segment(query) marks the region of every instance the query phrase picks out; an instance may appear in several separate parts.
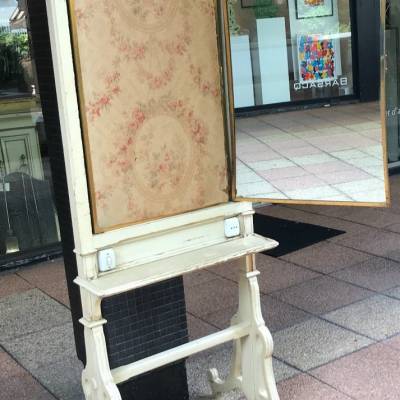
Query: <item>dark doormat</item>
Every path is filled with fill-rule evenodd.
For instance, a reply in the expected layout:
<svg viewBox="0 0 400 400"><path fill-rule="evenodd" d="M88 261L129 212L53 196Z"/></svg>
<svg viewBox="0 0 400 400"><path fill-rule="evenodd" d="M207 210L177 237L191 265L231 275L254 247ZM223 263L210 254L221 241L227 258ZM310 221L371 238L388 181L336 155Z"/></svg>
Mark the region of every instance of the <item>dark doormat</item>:
<svg viewBox="0 0 400 400"><path fill-rule="evenodd" d="M263 253L273 257L279 257L301 249L325 240L345 233L345 231L338 230L321 226L282 219L259 214L255 214L254 219L254 226L255 232L263 236L274 239L279 242L279 246L273 250Z"/></svg>

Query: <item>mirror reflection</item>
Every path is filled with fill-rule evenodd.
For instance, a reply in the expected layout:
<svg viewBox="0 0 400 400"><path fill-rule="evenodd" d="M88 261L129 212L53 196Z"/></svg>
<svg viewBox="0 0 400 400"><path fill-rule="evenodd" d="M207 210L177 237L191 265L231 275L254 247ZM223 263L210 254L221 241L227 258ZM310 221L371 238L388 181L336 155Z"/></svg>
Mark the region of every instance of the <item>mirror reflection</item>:
<svg viewBox="0 0 400 400"><path fill-rule="evenodd" d="M236 116L236 188L238 197L274 201L300 201L370 203L384 205L387 195L386 175L387 164L380 105L380 22L379 7L372 13L369 7L365 16L357 14L358 24L354 22L355 2L347 0L229 0L230 29L234 97Z"/></svg>

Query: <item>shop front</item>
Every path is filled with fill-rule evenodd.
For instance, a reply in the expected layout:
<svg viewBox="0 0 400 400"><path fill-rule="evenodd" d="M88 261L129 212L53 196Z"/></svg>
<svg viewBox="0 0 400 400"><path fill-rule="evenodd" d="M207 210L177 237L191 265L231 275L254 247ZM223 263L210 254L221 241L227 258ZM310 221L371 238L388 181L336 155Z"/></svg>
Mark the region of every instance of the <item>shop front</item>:
<svg viewBox="0 0 400 400"><path fill-rule="evenodd" d="M242 111L257 108L274 108L306 102L329 102L333 99L355 98L357 94L355 29L354 18L354 2L349 0L240 0L232 2L231 36L236 108Z"/></svg>
<svg viewBox="0 0 400 400"><path fill-rule="evenodd" d="M32 50L29 29L29 24L25 9L15 0L0 0L0 7L0 270L60 252L60 238L57 214L53 199L53 191L47 142L36 75L35 56Z"/></svg>
<svg viewBox="0 0 400 400"><path fill-rule="evenodd" d="M367 103L376 102L380 99L379 88L380 74L379 51L380 43L379 0L231 0L231 43L235 108L238 116L257 114L269 114L274 112L351 103ZM386 84L388 159L390 168L400 166L399 84L398 79L400 60L399 48L400 8L398 1L388 0L385 32L387 69Z"/></svg>

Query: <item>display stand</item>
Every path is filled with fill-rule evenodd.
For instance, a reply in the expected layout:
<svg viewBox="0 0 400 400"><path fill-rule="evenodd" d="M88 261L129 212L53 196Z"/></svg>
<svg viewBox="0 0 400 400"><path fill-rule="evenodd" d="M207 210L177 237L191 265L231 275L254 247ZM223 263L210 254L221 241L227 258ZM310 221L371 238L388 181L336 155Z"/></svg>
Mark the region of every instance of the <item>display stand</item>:
<svg viewBox="0 0 400 400"><path fill-rule="evenodd" d="M70 34L67 8L64 0L46 0L61 124L75 241L78 273L75 283L80 287L82 302L83 318L79 321L84 325L87 362L81 379L86 400L117 400L121 398L117 385L137 376L197 353L230 341L235 342L235 353L230 375L224 383L215 369L210 371L211 386L215 395L237 388L243 391L248 400L279 400L272 367L273 341L261 315L260 298L254 254L274 248L279 243L255 234L253 228L253 209L250 202L229 202L219 205L156 220L111 230L104 233L93 233L83 145L82 139L72 53L70 46ZM103 299L212 266L232 259L240 259L239 308L229 328L172 349L115 369L110 369L103 326L108 322L102 316L101 303ZM106 249L115 253L116 265L108 272L100 272L98 253ZM233 218L238 222L238 231L231 235L227 234L226 223Z"/></svg>
<svg viewBox="0 0 400 400"><path fill-rule="evenodd" d="M108 399L121 399L116 385L134 377L229 341L235 340L235 353L231 373L226 382L222 382L216 370L210 371L213 392L216 394L236 389L242 390L248 399L271 400L278 398L272 367L272 338L261 315L260 298L257 277L259 273L255 268L254 253L271 249L278 245L275 241L261 237L253 233L252 225L253 211L250 203L233 203L191 213L182 218L180 226L171 227L171 218L156 222L158 238L137 238L134 243L146 249L148 243L156 243L170 241L172 247L161 255L147 253L148 261L119 271L99 276L92 280L79 277L74 281L81 286L84 317L81 321L85 328L85 339L88 356L88 361L83 376L83 387L87 400ZM101 314L101 299L135 289L236 258L240 258L239 307L230 327L219 332L125 366L110 370L103 329L105 322ZM194 229L204 242L199 242L191 249L176 254L175 242L181 237L183 243L187 234ZM232 217L240 217L241 233L237 238L229 239L223 237L224 221ZM211 244L208 236L213 232L219 232L221 237ZM91 254L81 255L83 262L90 262ZM126 251L131 246L127 242ZM138 255L143 261L143 254Z"/></svg>

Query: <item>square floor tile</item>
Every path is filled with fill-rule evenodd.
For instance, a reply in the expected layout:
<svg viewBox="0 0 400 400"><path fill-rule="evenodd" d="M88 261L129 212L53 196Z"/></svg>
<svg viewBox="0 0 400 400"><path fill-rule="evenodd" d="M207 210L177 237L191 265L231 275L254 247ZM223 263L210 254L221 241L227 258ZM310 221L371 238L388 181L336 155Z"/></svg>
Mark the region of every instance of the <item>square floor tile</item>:
<svg viewBox="0 0 400 400"><path fill-rule="evenodd" d="M212 280L216 279L216 275L206 270L199 270L197 271L183 275L184 286L188 288L201 284L206 283Z"/></svg>
<svg viewBox="0 0 400 400"><path fill-rule="evenodd" d="M382 343L395 349L399 351L400 351L400 335L397 335L383 342Z"/></svg>
<svg viewBox="0 0 400 400"><path fill-rule="evenodd" d="M335 242L357 250L363 251L373 255L384 256L391 252L396 251L400 248L400 235L395 233L391 233L369 227L364 229L357 234L347 235L342 235L335 238Z"/></svg>
<svg viewBox="0 0 400 400"><path fill-rule="evenodd" d="M4 347L13 357L41 383L59 398L67 400L76 400L82 398L81 380L82 366L76 355L75 348L75 344L72 324L69 323L64 325L59 326L19 338L8 340L2 343Z"/></svg>
<svg viewBox="0 0 400 400"><path fill-rule="evenodd" d="M305 374L301 374L287 380L283 381L278 384L278 389L280 400L351 400L351 398L310 376Z"/></svg>
<svg viewBox="0 0 400 400"><path fill-rule="evenodd" d="M262 314L268 329L272 332L278 331L313 317L312 315L288 304L280 301L270 296L263 296L261 299L261 304ZM214 312L213 312L203 317L206 322L211 325L216 326L221 329L229 327L233 316L234 316L237 311L237 307L232 307Z"/></svg>
<svg viewBox="0 0 400 400"><path fill-rule="evenodd" d="M55 362L61 361L70 357L76 357L74 336L71 322L63 325L44 330L21 337L15 338L11 338L2 342L3 347L22 365L33 374L37 370L44 368L48 365Z"/></svg>
<svg viewBox="0 0 400 400"><path fill-rule="evenodd" d="M33 286L28 282L15 274L8 273L6 274L0 274L0 299L14 294L23 292L33 288Z"/></svg>
<svg viewBox="0 0 400 400"><path fill-rule="evenodd" d="M191 399L203 399L208 397L201 397L204 396L210 396L211 392L208 381L208 370L211 368L217 368L223 380L228 374L231 366L232 350L232 344L226 344L193 356L188 359L186 363L190 396ZM284 379L287 379L300 373L301 372L274 358L273 363L275 378L277 382ZM241 393L230 393L220 398L222 399L245 399Z"/></svg>
<svg viewBox="0 0 400 400"><path fill-rule="evenodd" d="M257 256L256 261L257 268L260 272L259 281L260 290L262 293L266 294L290 287L303 282L320 276L319 274L304 268L276 258L261 254Z"/></svg>
<svg viewBox="0 0 400 400"><path fill-rule="evenodd" d="M278 358L299 369L305 371L327 363L338 358L355 351L372 343L371 340L322 320L315 318L306 321L302 323L273 334L275 345L274 355Z"/></svg>
<svg viewBox="0 0 400 400"><path fill-rule="evenodd" d="M18 400L54 400L54 397L43 387L36 380L5 352L0 352L0 371L1 369L0 378L0 400L9 400L13 399Z"/></svg>
<svg viewBox="0 0 400 400"><path fill-rule="evenodd" d="M358 400L394 400L399 398L400 353L388 347L381 344L377 344L345 357L311 372L312 375L347 394L353 399Z"/></svg>
<svg viewBox="0 0 400 400"><path fill-rule="evenodd" d="M336 309L373 295L373 293L365 289L360 288L327 276L323 276L303 283L287 289L272 293L272 296L295 306L313 314L322 314Z"/></svg>
<svg viewBox="0 0 400 400"><path fill-rule="evenodd" d="M279 331L294 325L302 322L313 317L312 315L305 312L301 310L286 303L280 301L276 299L271 296L265 295L261 299L262 314L268 328L273 332Z"/></svg>
<svg viewBox="0 0 400 400"><path fill-rule="evenodd" d="M69 310L37 289L33 289L22 293L9 296L0 300L0 343L9 338L13 338L48 329L52 327L64 324L71 321L71 314Z"/></svg>
<svg viewBox="0 0 400 400"><path fill-rule="evenodd" d="M317 244L283 256L279 258L298 264L322 273L327 274L354 265L371 257L364 253L328 242L323 242Z"/></svg>
<svg viewBox="0 0 400 400"><path fill-rule="evenodd" d="M53 260L24 268L18 271L18 275L50 296L68 307L69 307L69 299L67 286L64 267L64 263L62 258Z"/></svg>
<svg viewBox="0 0 400 400"><path fill-rule="evenodd" d="M336 272L332 275L342 280L376 291L383 291L396 286L400 286L400 263L399 263L379 257L370 257L370 258L352 267Z"/></svg>
<svg viewBox="0 0 400 400"><path fill-rule="evenodd" d="M324 315L324 318L339 325L374 339L379 340L385 339L394 335L400 332L400 301L398 300L389 298L385 296L378 295Z"/></svg>
<svg viewBox="0 0 400 400"><path fill-rule="evenodd" d="M0 377L0 400L9 400L13 399L18 400L56 400L44 387L31 376L28 374L20 374L22 375L12 377L6 380Z"/></svg>
<svg viewBox="0 0 400 400"><path fill-rule="evenodd" d="M190 314L187 314L187 320L189 336L190 340L193 340L207 336L219 330L213 326L194 316Z"/></svg>
<svg viewBox="0 0 400 400"><path fill-rule="evenodd" d="M388 290L383 293L384 294L390 297L393 297L400 300L400 286L393 288Z"/></svg>
<svg viewBox="0 0 400 400"><path fill-rule="evenodd" d="M44 368L35 371L34 376L59 399L68 400L83 400L84 398L82 386L81 382L81 378L83 367L82 363L75 357L70 357L58 362L49 364Z"/></svg>
<svg viewBox="0 0 400 400"><path fill-rule="evenodd" d="M238 301L238 291L237 284L223 278L217 277L214 280L191 287L185 287L185 294L187 309L188 312L198 317L202 317L212 312L216 312L237 305Z"/></svg>

